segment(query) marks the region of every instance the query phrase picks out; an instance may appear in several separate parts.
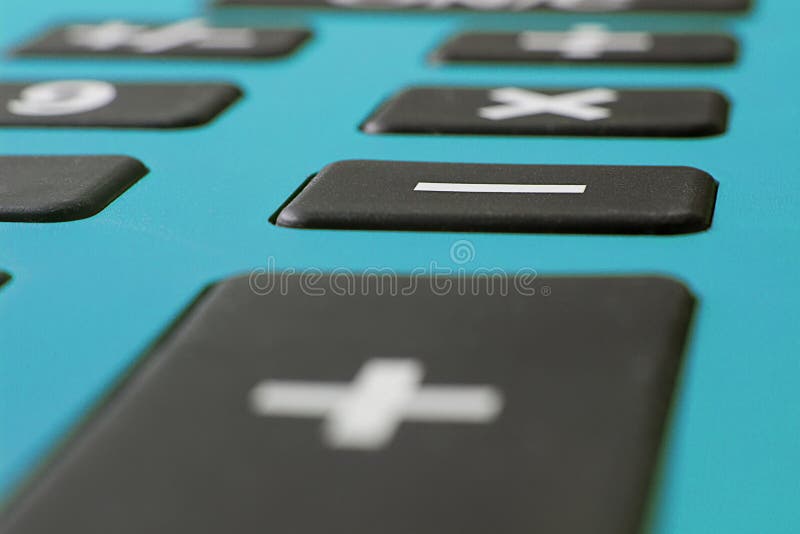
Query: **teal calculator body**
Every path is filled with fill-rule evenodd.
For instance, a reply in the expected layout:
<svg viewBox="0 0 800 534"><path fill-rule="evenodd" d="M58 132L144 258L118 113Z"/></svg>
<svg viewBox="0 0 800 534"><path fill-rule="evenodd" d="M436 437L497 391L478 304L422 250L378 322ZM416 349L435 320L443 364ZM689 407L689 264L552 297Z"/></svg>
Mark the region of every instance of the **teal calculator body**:
<svg viewBox="0 0 800 534"><path fill-rule="evenodd" d="M204 16L220 25L300 26L313 35L292 55L272 60L152 60L145 58L2 58L2 81L66 79L229 82L241 88L244 95L207 125L183 130L32 128L0 128L0 152L4 155L126 154L143 162L150 172L95 217L56 224L0 222L0 269L13 277L0 291L0 487L7 497L34 472L108 390L134 368L138 358L203 287L217 280L259 269L391 269L404 274L433 263L455 270L531 268L546 275L660 274L681 280L697 295L698 307L648 515L647 533L788 533L800 530L800 311L800 225L797 206L800 201L800 72L799 4L788 0L762 0L741 14L373 12L304 9L276 12L257 8L214 8L186 0L123 2L5 0L0 8L0 46L5 52L58 23L115 19L161 22ZM706 232L670 236L299 230L272 225L270 218L309 177L333 161L359 159L470 163L694 166L708 172L720 183L712 226ZM732 106L726 133L706 138L621 138L435 135L369 135L358 128L384 100L411 85L568 87L711 88L725 94ZM739 57L731 65L711 66L439 64L428 58L444 41L459 31L563 28L578 22L600 23L617 30L729 32L740 41ZM467 241L471 251L467 261L452 256L454 244Z"/></svg>

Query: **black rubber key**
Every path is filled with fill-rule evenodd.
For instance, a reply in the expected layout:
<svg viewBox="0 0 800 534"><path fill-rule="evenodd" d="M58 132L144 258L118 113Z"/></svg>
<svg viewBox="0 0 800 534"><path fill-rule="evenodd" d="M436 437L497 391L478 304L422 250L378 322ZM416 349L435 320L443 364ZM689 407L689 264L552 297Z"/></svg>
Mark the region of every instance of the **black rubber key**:
<svg viewBox="0 0 800 534"><path fill-rule="evenodd" d="M222 83L115 83L98 80L59 80L46 82L16 83L0 83L0 126L38 127L177 128L197 126L210 121L241 96L241 92L236 86Z"/></svg>
<svg viewBox="0 0 800 534"><path fill-rule="evenodd" d="M609 12L620 11L689 11L712 12L742 12L750 8L751 0L521 0L374 0L216 0L216 5L223 6L299 7L312 8L316 7L350 9L377 9L400 10L404 9L425 10L472 10L480 12L493 11L524 11L541 9L563 11Z"/></svg>
<svg viewBox="0 0 800 534"><path fill-rule="evenodd" d="M212 288L199 299L45 471L8 511L4 534L75 533L141 533L203 534L236 533L467 534L505 533L632 534L639 531L693 308L693 297L680 283L658 278L552 278L513 288L503 297L499 279L486 280L459 294L455 278L395 278L396 295L374 277L315 277L266 275L231 279ZM348 295L339 292L350 283L359 290Z"/></svg>
<svg viewBox="0 0 800 534"><path fill-rule="evenodd" d="M738 46L736 40L728 35L716 34L661 34L636 31L610 31L599 25L579 25L568 31L529 31L518 33L497 33L467 32L453 37L431 56L436 61L449 62L496 63L545 63L558 62L581 63L643 63L720 64L731 63L736 59Z"/></svg>
<svg viewBox="0 0 800 534"><path fill-rule="evenodd" d="M0 287L1 287L7 283L11 278L9 274L2 271L0 271Z"/></svg>
<svg viewBox="0 0 800 534"><path fill-rule="evenodd" d="M298 228L465 231L636 234L675 234L703 231L711 225L718 183L706 173L690 167L567 166L464 164L356 160L338 162L323 168L277 215L275 224Z"/></svg>
<svg viewBox="0 0 800 534"><path fill-rule="evenodd" d="M51 222L68 221L86 218L98 213L148 172L147 168L138 160L123 156L0 156L0 221L15 222Z"/></svg>
<svg viewBox="0 0 800 534"><path fill-rule="evenodd" d="M15 50L15 54L21 56L72 56L149 57L157 58L172 57L227 59L247 59L272 58L287 55L300 46L310 35L309 31L302 29L263 29L239 27L209 27L200 18L163 25L145 25L116 20L98 24L73 24L56 28Z"/></svg>
<svg viewBox="0 0 800 534"><path fill-rule="evenodd" d="M373 134L396 133L444 134L613 136L654 137L692 137L716 135L726 131L729 105L725 97L717 92L706 90L617 90L605 88L577 89L538 89L514 87L474 88L418 87L404 90L382 105L361 127L365 132Z"/></svg>

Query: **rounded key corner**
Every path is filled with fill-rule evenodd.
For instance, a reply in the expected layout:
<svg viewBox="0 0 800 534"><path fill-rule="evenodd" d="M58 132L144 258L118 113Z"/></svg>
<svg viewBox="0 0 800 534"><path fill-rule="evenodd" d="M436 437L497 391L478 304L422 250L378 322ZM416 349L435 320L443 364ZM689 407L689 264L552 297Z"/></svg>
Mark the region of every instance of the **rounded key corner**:
<svg viewBox="0 0 800 534"><path fill-rule="evenodd" d="M305 229L311 227L309 220L303 213L290 203L278 212L270 219L274 226L297 229Z"/></svg>
<svg viewBox="0 0 800 534"><path fill-rule="evenodd" d="M129 170L131 177L137 180L142 178L150 173L150 168L139 159L135 157L121 154L113 154L115 155L101 156L99 157L106 157L111 159L118 160L119 165Z"/></svg>
<svg viewBox="0 0 800 534"><path fill-rule="evenodd" d="M309 43L313 39L315 34L313 30L309 28L293 28L292 30L295 34L291 49L286 55L291 55L298 51L301 47Z"/></svg>
<svg viewBox="0 0 800 534"><path fill-rule="evenodd" d="M88 219L97 215L105 209L116 197L110 200L98 198L88 200L86 199L77 198L66 200L59 204L47 207L46 212L34 214L36 216L28 219L28 222L57 223L64 222L70 222Z"/></svg>
<svg viewBox="0 0 800 534"><path fill-rule="evenodd" d="M732 102L730 98L727 93L720 89L714 89L710 91L720 100L720 101L729 106L731 106Z"/></svg>
<svg viewBox="0 0 800 534"><path fill-rule="evenodd" d="M641 284L647 286L648 290L656 289L662 291L667 294L677 297L678 299L687 301L693 304L698 300L689 282L680 276L669 273L654 272L650 274L645 274L636 278Z"/></svg>
<svg viewBox="0 0 800 534"><path fill-rule="evenodd" d="M682 213L674 215L671 219L670 224L664 226L657 234L668 236L675 236L697 234L708 231L712 227L713 211L713 203L711 207L708 211L702 211L688 210Z"/></svg>
<svg viewBox="0 0 800 534"><path fill-rule="evenodd" d="M445 65L452 60L448 52L447 48L453 40L448 39L427 54L425 60L427 64L439 67Z"/></svg>
<svg viewBox="0 0 800 534"><path fill-rule="evenodd" d="M230 82L224 82L222 83L218 83L217 86L222 89L227 90L230 94L231 102L243 97L245 93L243 89L238 85L234 83Z"/></svg>
<svg viewBox="0 0 800 534"><path fill-rule="evenodd" d="M125 183L120 183L118 188L111 191L96 191L87 196L77 196L70 198L66 198L61 201L20 214L16 220L22 222L57 223L70 222L88 219L96 216L102 212L139 180L141 176L135 178L131 175L131 180Z"/></svg>
<svg viewBox="0 0 800 534"><path fill-rule="evenodd" d="M216 100L210 103L204 108L198 107L177 112L171 116L166 116L157 124L152 125L154 128L163 129L189 129L201 127L213 122L232 106L246 95L244 91L236 85L232 84L218 84L217 87L225 92L221 91Z"/></svg>
<svg viewBox="0 0 800 534"><path fill-rule="evenodd" d="M381 125L380 121L370 118L365 121L359 125L359 131L369 135L375 135L387 133L390 133L390 130L386 129ZM377 115L380 111L376 111L373 115Z"/></svg>
<svg viewBox="0 0 800 534"><path fill-rule="evenodd" d="M677 138L710 138L722 136L728 132L728 122L727 117L723 116L718 119L712 119L707 122L697 124L684 130L664 137Z"/></svg>
<svg viewBox="0 0 800 534"><path fill-rule="evenodd" d="M689 165L683 165L681 166L676 166L675 169L683 171L703 185L707 185L713 187L715 190L720 184L712 174L700 168Z"/></svg>
<svg viewBox="0 0 800 534"><path fill-rule="evenodd" d="M45 205L37 206L26 209L18 209L0 213L0 222L39 223L60 223L77 221L91 218L103 211L113 200L99 199L90 199L75 197Z"/></svg>

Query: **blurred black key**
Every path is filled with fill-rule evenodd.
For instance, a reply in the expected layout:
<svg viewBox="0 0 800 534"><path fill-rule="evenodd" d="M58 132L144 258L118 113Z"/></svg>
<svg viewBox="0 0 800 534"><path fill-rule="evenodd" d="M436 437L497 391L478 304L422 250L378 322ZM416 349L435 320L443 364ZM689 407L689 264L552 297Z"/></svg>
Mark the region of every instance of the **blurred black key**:
<svg viewBox="0 0 800 534"><path fill-rule="evenodd" d="M126 381L7 512L3 534L86 533L143 534L293 533L405 534L490 533L634 534L640 526L692 313L693 297L680 283L658 278L549 278L536 281L548 296L523 292L515 283L503 297L499 279L485 279L462 294L453 278L393 278L397 293L381 291L377 278L344 277L267 276L234 278L212 287L193 304ZM360 290L347 294L338 292L349 283Z"/></svg>
<svg viewBox="0 0 800 534"><path fill-rule="evenodd" d="M445 9L487 11L522 11L543 9L562 11L609 12L620 11L676 11L739 12L749 9L752 0L216 0L216 5L221 6L305 7L322 7L348 9L406 9L439 10Z"/></svg>
<svg viewBox="0 0 800 534"><path fill-rule="evenodd" d="M50 222L69 221L89 217L99 212L147 173L147 168L138 160L123 156L2 156L0 160L0 221L27 222Z"/></svg>
<svg viewBox="0 0 800 534"><path fill-rule="evenodd" d="M196 126L207 123L241 96L241 92L236 86L222 83L119 83L97 80L57 80L53 81L21 83L0 83L0 126L38 127L177 128Z"/></svg>
<svg viewBox="0 0 800 534"><path fill-rule="evenodd" d="M9 274L2 271L0 271L0 287L1 287L7 283L11 278Z"/></svg>
<svg viewBox="0 0 800 534"><path fill-rule="evenodd" d="M734 62L737 54L737 43L731 36L717 34L662 34L643 32L615 32L598 25L579 25L568 31L529 31L518 33L493 33L471 32L460 34L447 41L432 55L435 61L450 62L494 63L498 62L535 63L563 62L582 63L694 63L710 64Z"/></svg>
<svg viewBox="0 0 800 534"><path fill-rule="evenodd" d="M439 87L415 87L404 90L384 103L362 125L363 131L373 134L399 133L442 134L618 136L657 137L694 137L721 134L727 129L728 101L719 92L704 90L618 90L606 88L576 89L542 89L515 87L475 88Z"/></svg>
<svg viewBox="0 0 800 534"><path fill-rule="evenodd" d="M211 27L206 25L202 19L193 19L158 26L137 24L119 20L115 20L97 24L74 24L58 27L15 50L15 55L26 56L100 56L123 57L127 56L160 58L168 57L209 58L223 59L272 58L289 54L310 36L310 32L302 29L268 29L237 27Z"/></svg>
<svg viewBox="0 0 800 534"><path fill-rule="evenodd" d="M711 225L718 184L706 172L685 167L505 165L372 161L338 161L319 172L276 216L277 225L299 228L516 232L653 234L675 234L703 231Z"/></svg>

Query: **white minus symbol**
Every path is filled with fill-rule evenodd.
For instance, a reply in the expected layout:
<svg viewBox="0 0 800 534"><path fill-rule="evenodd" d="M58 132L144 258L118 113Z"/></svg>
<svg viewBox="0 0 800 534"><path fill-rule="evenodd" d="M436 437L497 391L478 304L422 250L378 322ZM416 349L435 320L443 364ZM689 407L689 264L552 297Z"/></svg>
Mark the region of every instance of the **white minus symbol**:
<svg viewBox="0 0 800 534"><path fill-rule="evenodd" d="M579 184L491 184L469 183L452 183L420 182L415 186L414 191L433 192L455 192L478 193L515 193L538 194L583 194L588 186Z"/></svg>

